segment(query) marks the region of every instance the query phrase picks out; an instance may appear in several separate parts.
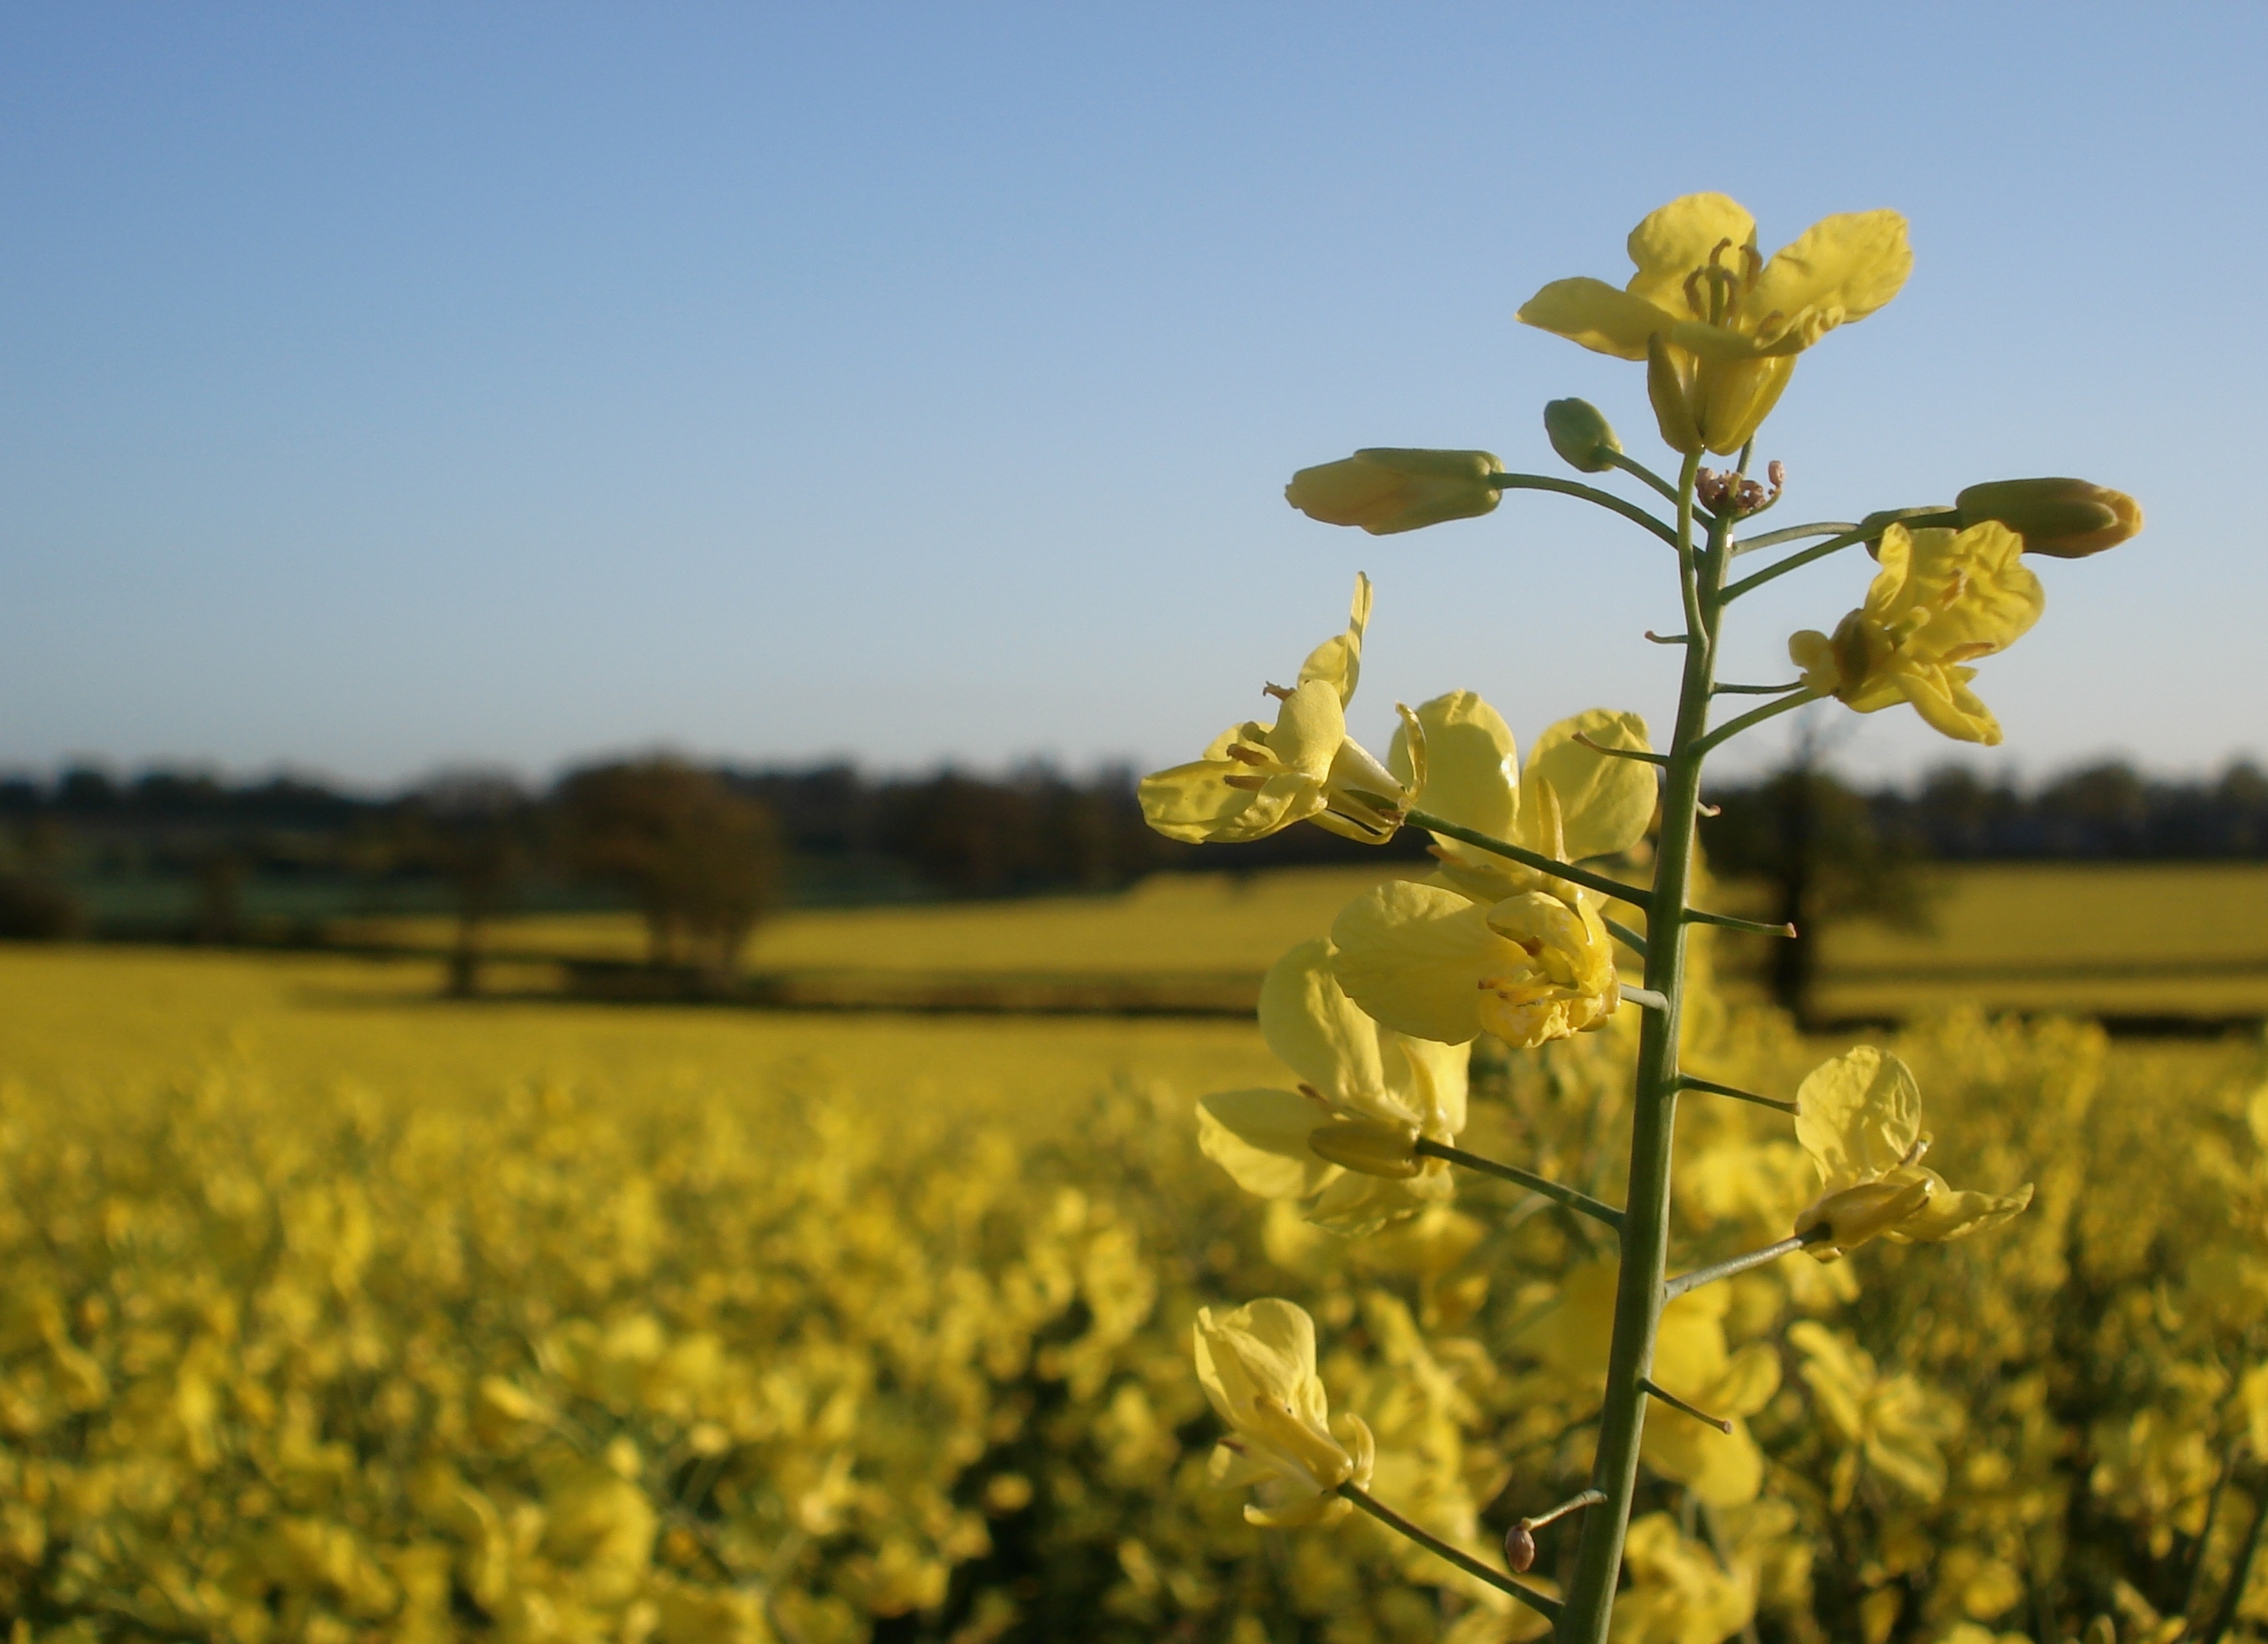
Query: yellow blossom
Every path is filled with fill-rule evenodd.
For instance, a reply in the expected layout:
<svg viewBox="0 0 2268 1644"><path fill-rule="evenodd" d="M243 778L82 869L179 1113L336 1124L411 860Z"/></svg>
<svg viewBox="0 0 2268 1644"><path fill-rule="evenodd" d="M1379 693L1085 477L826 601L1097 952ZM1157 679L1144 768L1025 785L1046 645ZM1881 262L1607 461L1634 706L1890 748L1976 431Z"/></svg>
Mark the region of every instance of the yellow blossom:
<svg viewBox="0 0 2268 1644"><path fill-rule="evenodd" d="M1923 1501L1935 1501L1944 1493L1948 1473L1940 1446L1961 1431L1959 1406L1909 1375L1882 1375L1873 1359L1847 1338L1808 1319L1789 1327L1788 1343L1804 1356L1800 1371L1830 1430L1847 1446L1830 1477L1830 1505L1838 1512L1850 1503L1860 1461Z"/></svg>
<svg viewBox="0 0 2268 1644"><path fill-rule="evenodd" d="M1346 735L1344 712L1359 678L1361 645L1373 602L1368 577L1358 574L1347 630L1317 646L1304 662L1293 688L1267 687L1283 705L1274 726L1248 721L1219 734L1199 760L1149 775L1139 785L1139 801L1151 828L1183 843L1239 842L1260 838L1305 819L1364 843L1384 844L1398 830L1401 808L1411 797L1373 756Z"/></svg>
<svg viewBox="0 0 2268 1644"><path fill-rule="evenodd" d="M1356 1004L1388 1027L1415 1036L1460 1044L1484 1030L1523 1048L1603 1026L1621 1002L1615 953L1592 895L1565 881L1437 835L1441 872L1428 881L1385 883L1347 905L1333 927L1336 975ZM1636 716L1593 711L1552 726L1530 755L1523 778L1514 776L1514 740L1501 716L1475 693L1458 691L1425 704L1414 715L1417 736L1399 735L1389 756L1398 774L1424 755L1427 809L1454 822L1563 861L1622 851L1642 838L1654 806L1652 767L1599 753L1598 747L1646 748L1644 722Z"/></svg>
<svg viewBox="0 0 2268 1644"><path fill-rule="evenodd" d="M1918 1164L1930 1139L1919 1128L1920 1102L1917 1081L1903 1060L1871 1046L1860 1046L1814 1069L1798 1089L1797 1138L1822 1178L1820 1194L1794 1220L1798 1235L1825 1227L1826 1237L1808 1248L1817 1259L1829 1261L1878 1235L1900 1242L1950 1241L2013 1219L2031 1201L2030 1183L2006 1196L1952 1190L1938 1174Z"/></svg>
<svg viewBox="0 0 2268 1644"><path fill-rule="evenodd" d="M1996 719L1968 686L1976 671L1966 664L2005 649L2033 625L2044 608L2044 592L2036 576L2020 562L2024 540L2006 526L1989 520L1962 529L1888 527L1880 544L1881 566L1860 608L1844 617L1831 638L1815 630L1800 631L1789 640L1789 655L1804 671L1804 682L1818 696L1834 696L1859 712L1872 712L1902 701L1910 702L1932 727L1954 739L1997 746L2002 734Z"/></svg>
<svg viewBox="0 0 2268 1644"><path fill-rule="evenodd" d="M1720 1644L1749 1625L1756 1610L1756 1573L1751 1565L1731 1568L1707 1545L1682 1535L1672 1515L1654 1512L1631 1521L1624 1555L1631 1584L1616 1601L1609 1638L1613 1644Z"/></svg>
<svg viewBox="0 0 2268 1644"><path fill-rule="evenodd" d="M1344 1234L1367 1233L1452 1196L1453 1179L1444 1161L1416 1157L1409 1148L1420 1135L1446 1144L1461 1133L1466 1120L1467 1051L1384 1028L1353 1006L1335 977L1329 944L1313 940L1295 947L1272 966L1263 982L1258 1011L1263 1038L1299 1078L1299 1091L1254 1087L1209 1095L1199 1106L1200 1146L1246 1190L1270 1198L1312 1198L1311 1219ZM1319 1132L1351 1145L1327 1154L1314 1143ZM1390 1154L1404 1162L1389 1169L1381 1161Z"/></svg>
<svg viewBox="0 0 2268 1644"><path fill-rule="evenodd" d="M1210 1309L1201 1309L1193 1333L1199 1381L1215 1412L1232 1430L1213 1452L1209 1475L1222 1485L1259 1485L1262 1504L1246 1506L1245 1517L1256 1525L1282 1528L1332 1522L1350 1510L1351 1504L1335 1493L1342 1484L1367 1487L1374 1458L1374 1441L1360 1418L1349 1414L1329 1420L1326 1394L1316 1371L1314 1330L1311 1317L1294 1303L1268 1297L1216 1318Z"/></svg>
<svg viewBox="0 0 2268 1644"><path fill-rule="evenodd" d="M1904 219L1891 210L1827 217L1765 262L1756 248L1755 219L1722 194L1703 193L1681 197L1646 217L1630 235L1627 250L1638 270L1623 290L1593 278L1562 279L1545 285L1518 313L1521 321L1621 359L1649 362L1649 391L1664 439L1680 452L1736 453L1749 439L1784 390L1798 354L1842 323L1865 318L1896 296L1912 266Z"/></svg>
<svg viewBox="0 0 2268 1644"><path fill-rule="evenodd" d="M1290 505L1322 523L1360 527L1373 534L1390 534L1486 513L1497 507L1501 493L1490 476L1502 473L1501 462L1488 452L1368 447L1351 458L1300 469L1285 490Z"/></svg>

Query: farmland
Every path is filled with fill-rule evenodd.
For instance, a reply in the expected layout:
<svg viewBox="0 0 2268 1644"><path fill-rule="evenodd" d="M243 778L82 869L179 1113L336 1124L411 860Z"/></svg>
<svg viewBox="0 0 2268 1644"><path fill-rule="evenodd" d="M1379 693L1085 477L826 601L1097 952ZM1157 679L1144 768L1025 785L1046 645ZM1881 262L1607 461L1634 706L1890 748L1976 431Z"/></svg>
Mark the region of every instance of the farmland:
<svg viewBox="0 0 2268 1644"><path fill-rule="evenodd" d="M1195 1309L1284 1294L1316 1316L1332 1398L1379 1434L1378 1494L1475 1552L1580 1482L1595 1391L1573 1323L1609 1257L1580 1221L1486 1180L1395 1234L1344 1242L1242 1195L1196 1147L1196 1097L1287 1080L1248 1021L817 1013L578 1004L543 996L544 954L634 952L635 927L615 919L506 928L497 999L444 1001L436 960L60 947L0 949L0 1255L14 1277L0 1331L0 1587L36 1638L859 1640L1511 1640L1534 1635L1522 1615L1358 1519L1326 1531L1259 1532L1204 1476L1214 1427L1189 1368ZM1890 1042L1916 1065L1948 1176L1987 1189L2036 1183L2035 1205L2011 1227L1950 1247L1870 1248L1830 1268L1799 1257L1699 1294L1669 1316L1695 1353L1769 1359L1774 1388L1714 1449L1653 1451L1632 1565L1633 1640L1682 1640L1677 1615L1754 1616L1764 1638L1950 1644L2072 1634L2101 1615L2124 1637L2161 1637L2184 1603L2218 1605L2262 1495L2241 1443L2267 1422L2268 1104L2254 1040L2111 1043L2082 1022L1992 1022L1973 1011L1923 1015ZM1360 877L1160 881L1123 897L794 915L763 933L750 965L840 977L1253 977L1283 947L1321 928ZM2256 877L1959 887L1940 906L1940 940L2015 970L2059 957L2241 962ZM1631 1044L1618 1030L1527 1053L1476 1057L1469 1146L1610 1191ZM1693 1097L1682 1118L1680 1260L1701 1261L1780 1235L1808 1189L1781 1116ZM1801 1043L1735 989L1696 1016L1690 1057L1710 1075L1782 1096L1834 1043ZM1836 965L1927 965L1931 950L1856 930ZM1546 1581L1571 1539L1542 1537Z"/></svg>

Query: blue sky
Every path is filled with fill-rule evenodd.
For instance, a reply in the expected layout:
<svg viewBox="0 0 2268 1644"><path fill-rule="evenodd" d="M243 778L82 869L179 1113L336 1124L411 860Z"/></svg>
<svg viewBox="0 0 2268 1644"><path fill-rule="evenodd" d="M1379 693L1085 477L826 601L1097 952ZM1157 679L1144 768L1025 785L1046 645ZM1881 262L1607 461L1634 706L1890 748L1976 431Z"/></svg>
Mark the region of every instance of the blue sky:
<svg viewBox="0 0 2268 1644"><path fill-rule="evenodd" d="M2245 489L2257 469L2268 335L2247 306L2263 265L2268 12L2256 7L1459 5L156 7L85 3L0 12L0 766L69 758L306 769L376 784L467 761L544 774L572 756L659 745L750 762L848 754L876 767L1185 758L1338 624L1358 567L1380 590L1356 732L1382 744L1394 700L1478 688L1525 734L1594 703L1668 718L1673 662L1638 637L1675 620L1673 585L1646 539L1568 502L1516 498L1489 519L1385 540L1306 522L1280 500L1291 470L1370 444L1477 446L1550 472L1539 407L1568 393L1595 400L1641 455L1653 442L1639 372L1513 323L1540 283L1579 272L1621 280L1628 227L1674 195L1713 187L1755 210L1767 250L1830 211L1895 206L1911 219L1917 272L1896 304L1807 354L1761 445L1792 471L1788 518L1848 518L2012 474L2080 473L2141 497L2150 530L2114 555L2047 567L2047 618L1977 682L2009 732L1987 764L2034 775L2103 753L2180 772L2268 749L2268 535ZM1868 568L1854 554L1786 579L1738 608L1734 675L1785 678L1784 638L1856 604ZM1900 774L1955 752L1901 710L1855 723L1841 756L1858 770Z"/></svg>

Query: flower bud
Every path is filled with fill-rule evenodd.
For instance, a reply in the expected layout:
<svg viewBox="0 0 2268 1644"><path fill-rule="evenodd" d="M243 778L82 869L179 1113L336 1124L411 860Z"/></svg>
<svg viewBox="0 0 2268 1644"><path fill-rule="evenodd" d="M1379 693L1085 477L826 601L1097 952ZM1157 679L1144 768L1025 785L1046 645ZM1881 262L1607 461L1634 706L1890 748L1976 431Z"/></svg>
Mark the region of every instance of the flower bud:
<svg viewBox="0 0 2268 1644"><path fill-rule="evenodd" d="M1330 1162L1359 1173L1389 1178L1407 1178L1418 1176L1425 1167L1413 1150L1418 1135L1414 1127L1376 1120L1353 1119L1322 1125L1308 1134L1310 1150Z"/></svg>
<svg viewBox="0 0 2268 1644"><path fill-rule="evenodd" d="M1594 407L1580 399L1569 398L1548 402L1543 415L1548 437L1555 453L1574 468L1586 473L1603 473L1614 466L1609 459L1623 450L1607 418Z"/></svg>
<svg viewBox="0 0 2268 1644"><path fill-rule="evenodd" d="M2061 558L2082 558L2125 542L2143 529L2143 514L2138 503L2130 496L2078 479L2050 477L1985 483L1963 489L1955 501L1963 527L1996 520L2021 535L2025 551Z"/></svg>
<svg viewBox="0 0 2268 1644"><path fill-rule="evenodd" d="M1522 1520L1514 1523L1506 1530L1504 1544L1505 1557L1507 1567L1515 1574L1525 1573L1532 1567L1538 1550L1528 1522Z"/></svg>
<svg viewBox="0 0 2268 1644"><path fill-rule="evenodd" d="M1488 452L1368 447L1345 460L1300 469L1285 490L1286 499L1294 507L1322 523L1360 527L1372 534L1388 534L1487 513L1498 505L1500 493L1488 477L1504 471L1498 460Z"/></svg>

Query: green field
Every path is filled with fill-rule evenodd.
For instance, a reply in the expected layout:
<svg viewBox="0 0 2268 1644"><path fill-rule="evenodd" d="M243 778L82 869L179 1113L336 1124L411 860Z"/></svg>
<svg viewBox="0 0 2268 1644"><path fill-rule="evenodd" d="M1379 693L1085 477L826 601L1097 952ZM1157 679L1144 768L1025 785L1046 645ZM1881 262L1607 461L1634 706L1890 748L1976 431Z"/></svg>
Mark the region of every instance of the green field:
<svg viewBox="0 0 2268 1644"><path fill-rule="evenodd" d="M776 981L787 1004L980 1007L1248 1009L1263 968L1293 942L1327 931L1335 911L1359 889L1399 869L1300 869L1258 876L1161 874L1118 895L788 912L762 927L747 952L747 969ZM1949 1006L2226 1023L2268 1015L2268 865L2021 864L1945 866L1933 871L1929 929L1913 933L1856 922L1825 933L1820 1014L1830 1019L1890 1019ZM497 970L500 988L556 986L544 957L630 960L643 951L642 928L626 914L506 919L492 931L491 947L520 962ZM440 951L449 934L446 920L364 921L337 927L342 938ZM1760 938L1723 940L1719 965L1732 996L1753 999ZM1737 884L1724 890L1729 908L1753 911L1757 898Z"/></svg>

